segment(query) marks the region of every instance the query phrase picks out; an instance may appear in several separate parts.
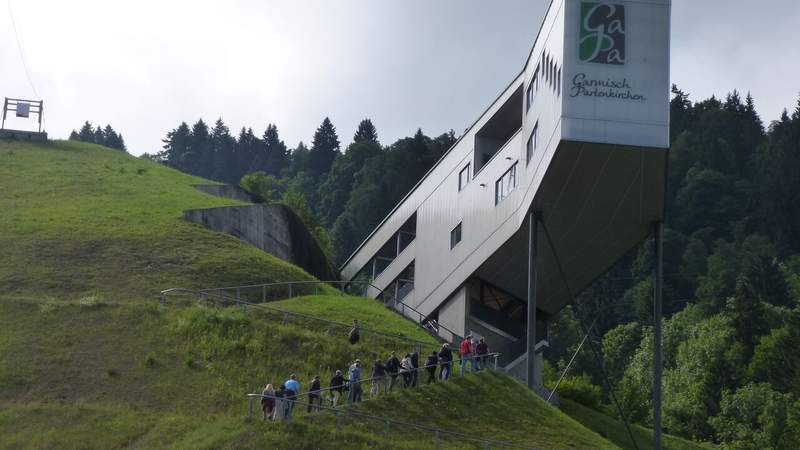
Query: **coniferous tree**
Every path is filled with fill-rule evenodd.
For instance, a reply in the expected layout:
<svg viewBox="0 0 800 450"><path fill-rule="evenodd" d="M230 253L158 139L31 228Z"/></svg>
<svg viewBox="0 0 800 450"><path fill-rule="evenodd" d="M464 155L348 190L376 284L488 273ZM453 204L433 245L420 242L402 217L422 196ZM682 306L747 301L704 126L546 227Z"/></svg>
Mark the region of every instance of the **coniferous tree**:
<svg viewBox="0 0 800 450"><path fill-rule="evenodd" d="M126 151L126 147L122 135L117 133L108 123L103 130L103 137L104 145L111 148L119 150Z"/></svg>
<svg viewBox="0 0 800 450"><path fill-rule="evenodd" d="M235 147L235 139L231 136L229 128L224 123L222 118L218 118L210 134L211 147L213 150L213 161L209 176L213 179L236 183L239 174L236 166L234 149Z"/></svg>
<svg viewBox="0 0 800 450"><path fill-rule="evenodd" d="M93 137L91 142L92 142L99 145L105 145L105 137L102 128L98 125L95 129L93 133Z"/></svg>
<svg viewBox="0 0 800 450"><path fill-rule="evenodd" d="M80 138L77 132L73 129L70 134L69 139L70 140L80 140Z"/></svg>
<svg viewBox="0 0 800 450"><path fill-rule="evenodd" d="M279 137L277 126L273 124L268 124L267 128L263 136L263 141L266 157L265 172L278 178L285 172L289 164L289 152L284 142Z"/></svg>
<svg viewBox="0 0 800 450"><path fill-rule="evenodd" d="M186 122L182 122L177 128L167 133L166 139L162 140L164 151L164 161L168 165L183 171L190 172L189 160L189 156L191 149L191 131Z"/></svg>
<svg viewBox="0 0 800 450"><path fill-rule="evenodd" d="M346 152L335 160L331 168L329 175L325 181L319 188L319 213L323 223L330 227L343 211L351 193L356 173L363 167L366 160L381 153L381 147L377 140L377 132L370 119L363 119L359 125L354 137L354 142L348 146Z"/></svg>
<svg viewBox="0 0 800 450"><path fill-rule="evenodd" d="M353 143L370 142L378 143L378 136L377 131L371 120L368 117L360 122L356 131L353 138Z"/></svg>
<svg viewBox="0 0 800 450"><path fill-rule="evenodd" d="M309 154L306 172L313 177L318 177L328 172L339 153L340 143L335 128L327 116L315 133Z"/></svg>
<svg viewBox="0 0 800 450"><path fill-rule="evenodd" d="M295 176L299 173L306 171L306 167L308 163L309 154L309 150L305 144L301 141L290 153L289 173L288 174L290 178Z"/></svg>
<svg viewBox="0 0 800 450"><path fill-rule="evenodd" d="M90 122L86 121L78 133L78 139L83 142L93 142L94 138L94 130Z"/></svg>
<svg viewBox="0 0 800 450"><path fill-rule="evenodd" d="M190 142L190 172L205 177L210 177L211 167L214 160L213 149L211 145L208 125L200 118L192 127Z"/></svg>

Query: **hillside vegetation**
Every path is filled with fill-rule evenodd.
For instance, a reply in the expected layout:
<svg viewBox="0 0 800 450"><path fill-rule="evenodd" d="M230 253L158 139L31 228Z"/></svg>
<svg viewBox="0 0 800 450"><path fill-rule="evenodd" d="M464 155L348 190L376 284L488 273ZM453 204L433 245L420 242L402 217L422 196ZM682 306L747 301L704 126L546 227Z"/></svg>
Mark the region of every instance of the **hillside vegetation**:
<svg viewBox="0 0 800 450"><path fill-rule="evenodd" d="M0 261L0 298L78 300L87 296L105 302L138 300L154 296L158 290L171 286L208 287L240 283L311 279L307 273L238 239L182 220L181 213L186 209L238 204L232 200L214 197L195 190L191 185L208 181L104 147L72 141L57 141L45 144L0 141L0 245L4 253Z"/></svg>
<svg viewBox="0 0 800 450"><path fill-rule="evenodd" d="M162 305L153 294L168 286L214 286L248 282L311 278L298 268L256 250L242 241L181 221L180 212L186 208L234 203L205 195L189 186L202 180L98 146L73 142L35 144L0 141L0 190L8 194L0 198L3 257L0 268L0 448L373 448L383 442L383 428L348 421L340 434L330 417L301 418L287 425L245 420L246 393L259 391L267 382L280 383L294 371L306 388L311 377L320 374L326 383L334 369L344 369L356 356L367 362L392 350L412 351L415 339L432 348L440 343L413 323L372 300L338 295L326 295L275 302L269 306L324 316L344 323L359 318L363 327L402 337L364 335L361 343L349 345L344 327L330 331L326 323L284 317L254 308L217 307L174 296ZM447 427L470 434L548 448L614 448L612 444L555 410L503 374L488 373L413 392L401 392L361 404L359 408L372 414ZM393 448L431 448L431 435L415 437L399 430L391 434ZM444 442L443 448L471 448L462 442Z"/></svg>

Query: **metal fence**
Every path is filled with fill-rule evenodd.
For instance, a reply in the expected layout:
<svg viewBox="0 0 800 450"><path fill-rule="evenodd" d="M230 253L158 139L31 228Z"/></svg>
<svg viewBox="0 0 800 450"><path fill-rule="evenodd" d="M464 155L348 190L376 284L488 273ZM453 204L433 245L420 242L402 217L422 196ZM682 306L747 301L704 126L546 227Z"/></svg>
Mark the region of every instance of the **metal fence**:
<svg viewBox="0 0 800 450"><path fill-rule="evenodd" d="M431 443L431 448L439 449L444 444L458 444L458 448L463 448L468 443L487 449L497 448L534 449L525 445L497 439L489 439L450 430L398 420L357 411L351 408L339 408L326 405L324 401L331 390L337 390L339 385L297 395L290 399L281 399L260 393L247 394L248 406L248 417L252 418L254 414L254 403L264 398L272 398L289 403L294 410L286 421L297 415L309 420L322 419L334 420L337 433L342 432L343 427L362 426L371 423L380 428L384 445L388 448L391 442L391 430L402 430L402 434L396 437L402 440L413 429L428 435ZM423 375L427 373L427 366L416 369L418 383L403 388L398 381L397 390L419 388L424 384ZM384 386L389 375L380 377L359 380L360 387L368 386L373 387L377 382ZM498 353L485 354L482 370L492 366L496 369ZM462 360L455 358L450 365L451 377L457 377L456 371L461 372L458 368ZM364 390L364 398L375 398L386 394L374 389ZM324 402L314 401L307 397L314 394L322 398ZM469 368L474 370L474 358L468 358ZM343 398L341 404L352 404ZM286 407L280 403L277 407ZM447 382L445 379L436 382ZM348 419L350 423L342 423Z"/></svg>
<svg viewBox="0 0 800 450"><path fill-rule="evenodd" d="M318 281L311 281L296 281L243 285L204 289L198 290L203 294L216 294L251 303L262 303L301 296L327 294L336 294L372 297L381 302L387 307L394 310L423 327L426 331L453 344L459 342L463 337L442 325L434 318L419 311L413 307L401 301L401 296L388 294L367 281Z"/></svg>
<svg viewBox="0 0 800 450"><path fill-rule="evenodd" d="M179 288L172 288L160 292L161 303L166 303L169 298L180 295L201 303L205 302L221 306L240 306L245 316L256 314L261 318L278 321L285 325L291 324L301 326L306 329L327 333L330 337L339 336L345 339L354 325L315 316L281 309L264 304L258 304L212 292L208 290L195 290ZM368 328L360 327L360 341L377 343L384 342L400 342L413 348L421 354L424 349L439 349L442 344L417 340L401 334L389 333Z"/></svg>

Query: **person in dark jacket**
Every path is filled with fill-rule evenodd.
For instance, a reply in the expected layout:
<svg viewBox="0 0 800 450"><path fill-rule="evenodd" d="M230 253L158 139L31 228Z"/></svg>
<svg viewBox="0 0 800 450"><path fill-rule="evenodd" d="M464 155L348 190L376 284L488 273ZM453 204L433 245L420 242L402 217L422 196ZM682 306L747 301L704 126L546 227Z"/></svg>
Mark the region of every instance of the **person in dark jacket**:
<svg viewBox="0 0 800 450"><path fill-rule="evenodd" d="M360 339L360 325L358 320L354 318L353 322L353 326L348 336L349 338L349 342L352 344L356 344Z"/></svg>
<svg viewBox="0 0 800 450"><path fill-rule="evenodd" d="M286 389L284 385L281 385L278 390L275 391L275 411L273 420L277 421L284 420L286 413L286 403L287 403L285 399L286 395Z"/></svg>
<svg viewBox="0 0 800 450"><path fill-rule="evenodd" d="M390 355L385 364L385 369L389 376L390 380L388 391L391 392L393 388L396 383L397 379L400 369L400 361L397 357L395 352L393 350Z"/></svg>
<svg viewBox="0 0 800 450"><path fill-rule="evenodd" d="M425 362L425 369L427 370L428 376L427 384L435 383L435 377L438 360L437 352L434 350L427 358Z"/></svg>
<svg viewBox="0 0 800 450"><path fill-rule="evenodd" d="M341 370L337 370L334 375L331 379L329 385L330 399L334 408L343 396L345 380L342 374Z"/></svg>
<svg viewBox="0 0 800 450"><path fill-rule="evenodd" d="M320 376L316 375L312 381L309 389L308 396L309 404L308 402L307 410L310 414L313 408L320 412L322 406L321 387L321 383ZM316 402L316 407L314 406Z"/></svg>
<svg viewBox="0 0 800 450"><path fill-rule="evenodd" d="M382 361L378 360L375 360L373 365L372 374L372 383L370 391L370 395L374 397L375 396L382 392L380 391L387 392L386 379L386 374L385 367Z"/></svg>
<svg viewBox="0 0 800 450"><path fill-rule="evenodd" d="M488 345L482 336L476 346L476 354L477 370L482 370L480 369L486 368L488 357L486 356L489 352Z"/></svg>
<svg viewBox="0 0 800 450"><path fill-rule="evenodd" d="M438 355L439 363L441 367L440 372L440 377L442 381L449 379L451 375L453 356L451 348L450 350L449 344L446 343L442 345L441 350Z"/></svg>
<svg viewBox="0 0 800 450"><path fill-rule="evenodd" d="M418 385L419 371L419 355L416 351L411 354L411 361L413 369L412 376L412 386L415 387Z"/></svg>

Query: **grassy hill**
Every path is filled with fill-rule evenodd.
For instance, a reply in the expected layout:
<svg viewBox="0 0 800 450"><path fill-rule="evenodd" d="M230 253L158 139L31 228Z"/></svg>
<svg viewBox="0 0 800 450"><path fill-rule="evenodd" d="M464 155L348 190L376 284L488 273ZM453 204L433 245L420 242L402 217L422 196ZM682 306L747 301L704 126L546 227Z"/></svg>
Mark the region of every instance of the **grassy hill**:
<svg viewBox="0 0 800 450"><path fill-rule="evenodd" d="M238 202L207 195L190 186L207 181L104 147L72 141L57 141L45 144L0 140L0 231L0 248L4 249L0 263L0 297L74 299L94 297L106 302L137 300L152 296L160 289L178 285L186 287L209 287L240 283L311 279L307 273L240 240L182 220L181 214L184 209L232 205Z"/></svg>
<svg viewBox="0 0 800 450"><path fill-rule="evenodd" d="M258 391L266 382L280 383L294 371L306 385L311 376L321 374L326 384L332 372L358 357L367 361L393 350L410 351L414 344L398 338L365 335L361 343L350 345L342 328L329 335L328 326L313 321L289 319L251 307L245 315L241 309L206 306L175 298L162 305L154 298L159 289L173 286L200 287L312 278L299 268L266 254L237 239L182 221L182 209L218 206L236 202L205 195L190 186L203 180L102 147L74 142L39 144L0 141L0 249L0 448L372 448L383 443L383 428L366 422L345 419L343 432L337 432L329 414L278 424L245 419L245 393ZM541 448L616 448L614 444L541 401L515 381L499 373L484 373L433 387L397 393L359 405L358 409L373 415L458 430L468 434L514 441ZM363 326L438 346L438 342L414 324L370 299L322 294L271 303L273 307L317 315L345 323L358 318ZM392 430L392 448L432 448L431 435ZM464 443L443 440L443 448L472 448Z"/></svg>

